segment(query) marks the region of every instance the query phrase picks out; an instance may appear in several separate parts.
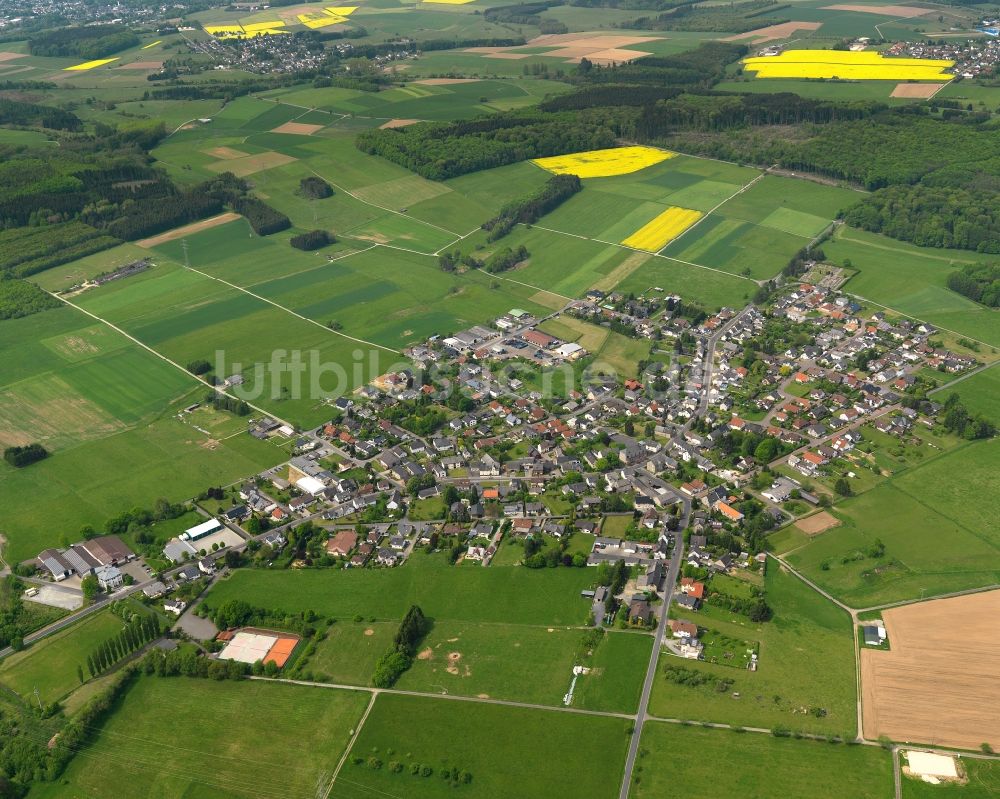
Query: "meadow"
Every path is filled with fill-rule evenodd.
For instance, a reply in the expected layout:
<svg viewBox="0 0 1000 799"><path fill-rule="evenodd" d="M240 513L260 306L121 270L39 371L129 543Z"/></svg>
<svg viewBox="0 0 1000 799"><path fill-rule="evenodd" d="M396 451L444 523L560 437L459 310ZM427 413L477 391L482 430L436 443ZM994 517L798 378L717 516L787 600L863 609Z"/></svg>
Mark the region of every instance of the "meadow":
<svg viewBox="0 0 1000 799"><path fill-rule="evenodd" d="M961 762L968 779L967 784L947 784L932 785L917 779L904 776L902 780L902 799L989 799L1000 793L1000 762L965 758Z"/></svg>
<svg viewBox="0 0 1000 799"><path fill-rule="evenodd" d="M325 788L369 697L364 693L315 689L265 682L219 682L202 679L140 677L128 690L111 717L101 725L94 738L80 749L58 783L37 783L30 795L35 799L122 796L121 773L127 768L129 794L174 799L194 797L268 797L312 794ZM167 709L172 722L167 725L157 708ZM175 724L182 724L187 733L179 737Z"/></svg>
<svg viewBox="0 0 1000 799"><path fill-rule="evenodd" d="M890 753L874 747L838 745L817 741L774 738L769 735L690 727L653 721L644 726L632 795L639 799L649 799L669 793L697 799L712 799L723 796L740 796L766 798L792 796L816 799L876 799L891 795L893 780Z"/></svg>
<svg viewBox="0 0 1000 799"><path fill-rule="evenodd" d="M856 700L852 627L848 615L786 571L769 562L765 582L765 598L775 611L773 620L755 625L748 619L707 603L697 612L671 608L671 618L682 618L736 639L759 641L759 666L756 672L662 654L650 704L650 713L655 716L763 727L783 726L806 732L854 735L856 727ZM669 666L700 672L711 679L697 687L667 681L662 670ZM732 680L725 692L717 690L717 680Z"/></svg>
<svg viewBox="0 0 1000 799"><path fill-rule="evenodd" d="M85 680L89 677L86 668L86 659L98 643L115 635L124 627L123 622L108 610L101 610L21 651L9 656L0 662L0 683L14 691L26 701L35 701L35 689L42 703L50 704L60 700L80 685L77 669L82 667Z"/></svg>
<svg viewBox="0 0 1000 799"><path fill-rule="evenodd" d="M311 570L240 570L215 584L204 601L213 608L230 599L241 599L255 606L291 612L310 609L321 615L344 620L360 615L372 621L398 621L412 604L418 604L433 622L472 622L543 626L582 625L590 606L580 595L580 590L591 586L595 574L585 569L534 570L515 567L466 569L452 567L442 555L428 555L418 551L401 567L389 569Z"/></svg>
<svg viewBox="0 0 1000 799"><path fill-rule="evenodd" d="M953 389L947 389L935 398L939 400L954 391L958 393L963 403L972 413L981 414L995 421L1000 421L1000 370L991 367L955 385Z"/></svg>
<svg viewBox="0 0 1000 799"><path fill-rule="evenodd" d="M0 358L5 366L0 395L0 440L9 444L40 441L53 452L48 459L19 470L0 462L0 487L7 511L0 530L8 540L6 551L12 561L28 559L65 536L73 540L84 523L99 528L108 518L130 507L149 507L162 495L176 502L191 497L209 485L231 482L275 463L284 457L274 446L243 435L212 438L194 428L186 418L174 415L184 406L202 399L205 389L191 377L141 349L120 334L70 308L59 308L24 318L0 322Z"/></svg>
<svg viewBox="0 0 1000 799"><path fill-rule="evenodd" d="M386 795L422 799L468 795L483 799L503 799L514 796L532 799L555 796L582 799L603 799L614 794L620 784L627 739L626 720L446 700L380 694L330 795L334 799L354 799L362 795ZM430 765L436 772L456 768L471 774L471 782L454 786L436 773L427 777L411 775L411 763ZM382 769L372 769L366 761L370 756L386 762ZM403 770L395 774L387 764L395 759L404 764Z"/></svg>
<svg viewBox="0 0 1000 799"><path fill-rule="evenodd" d="M993 347L1000 347L1000 315L948 289L945 282L949 273L968 264L991 260L990 256L964 251L922 248L879 235L845 227L840 227L832 240L823 243L823 249L828 261L837 265L848 265L857 272L844 287L845 291L872 302L950 330Z"/></svg>
<svg viewBox="0 0 1000 799"><path fill-rule="evenodd" d="M833 511L842 524L798 547L792 538L777 547L788 551L788 561L820 585L851 606L864 607L897 600L916 599L1000 582L996 559L1000 543L993 522L996 516L998 441L992 440L965 444L944 455L907 470L862 495L840 502ZM878 539L884 546L884 554L876 558L867 553Z"/></svg>

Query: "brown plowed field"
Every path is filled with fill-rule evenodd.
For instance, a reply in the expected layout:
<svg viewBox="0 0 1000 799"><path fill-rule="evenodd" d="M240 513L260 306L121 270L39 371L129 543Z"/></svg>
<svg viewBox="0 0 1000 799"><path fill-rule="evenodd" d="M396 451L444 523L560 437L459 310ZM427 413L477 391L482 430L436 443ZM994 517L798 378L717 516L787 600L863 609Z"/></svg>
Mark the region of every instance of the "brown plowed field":
<svg viewBox="0 0 1000 799"><path fill-rule="evenodd" d="M861 667L864 735L871 740L885 734L894 740L976 749L984 742L1000 748L1000 635L997 628L1000 617L1000 590L887 609L883 614L891 651L861 650Z"/></svg>

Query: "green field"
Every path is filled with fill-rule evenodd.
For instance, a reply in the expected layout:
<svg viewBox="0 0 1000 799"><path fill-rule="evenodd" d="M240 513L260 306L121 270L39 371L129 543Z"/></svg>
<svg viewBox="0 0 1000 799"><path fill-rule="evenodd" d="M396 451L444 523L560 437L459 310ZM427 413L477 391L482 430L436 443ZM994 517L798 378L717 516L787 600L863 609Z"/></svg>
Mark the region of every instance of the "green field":
<svg viewBox="0 0 1000 799"><path fill-rule="evenodd" d="M812 579L851 606L862 607L904 599L912 599L997 583L1000 577L996 562L1000 540L995 533L997 461L998 441L994 440L966 444L940 457L906 471L866 493L839 503L835 511L842 525L814 538L788 555L789 561ZM872 558L866 552L878 538L885 546L884 557Z"/></svg>
<svg viewBox="0 0 1000 799"><path fill-rule="evenodd" d="M971 412L978 414L982 414L995 422L1000 420L1000 369L990 368L967 379L958 384L952 389L948 389L936 396L936 400L946 397L954 390L960 395L962 401Z"/></svg>
<svg viewBox="0 0 1000 799"><path fill-rule="evenodd" d="M963 785L948 784L932 785L917 779L904 776L902 780L902 799L989 799L1000 794L1000 761L990 761L965 758L960 763L967 773L968 782Z"/></svg>
<svg viewBox="0 0 1000 799"><path fill-rule="evenodd" d="M967 264L990 260L990 256L964 251L921 248L878 235L843 227L832 240L822 244L828 261L838 265L848 263L858 273L847 282L844 290L897 311L951 330L994 347L1000 346L1000 315L948 289L945 284L948 274Z"/></svg>
<svg viewBox="0 0 1000 799"><path fill-rule="evenodd" d="M771 728L777 725L808 732L855 735L856 703L852 630L849 616L809 587L772 563L765 579L765 598L775 611L772 621L754 625L746 618L707 604L698 613L671 608L671 618L685 619L735 639L759 641L759 666L756 672L663 654L650 703L650 713L657 717L701 720ZM698 687L667 681L662 672L668 666L691 669L712 678ZM718 679L733 680L724 692L718 689Z"/></svg>
<svg viewBox="0 0 1000 799"><path fill-rule="evenodd" d="M189 418L175 416L179 409L202 398L204 390L193 378L133 344L118 333L70 308L60 308L28 317L0 322L0 359L5 367L0 388L0 441L5 445L41 441L53 453L46 460L18 470L0 462L0 488L6 511L0 530L8 540L7 553L13 562L36 556L41 549L58 544L63 536L74 538L84 523L100 527L107 519L131 507L150 507L159 496L177 501L189 498L207 486L227 483L280 461L283 456L274 446L243 436L211 439L193 426ZM220 414L211 420L199 417L203 429L216 430L219 423L230 426L236 417ZM228 436L243 426L226 428Z"/></svg>
<svg viewBox="0 0 1000 799"><path fill-rule="evenodd" d="M0 683L14 691L26 700L33 700L35 689L42 703L49 704L58 701L80 685L77 669L82 666L85 680L89 676L86 669L86 658L100 642L117 634L123 627L123 622L108 610L101 610L26 649L0 661Z"/></svg>
<svg viewBox="0 0 1000 799"><path fill-rule="evenodd" d="M781 739L768 735L689 727L659 722L648 722L644 727L632 795L639 799L651 799L665 795L679 795L696 799L715 799L719 797L751 797L755 799L779 799L783 797L810 797L816 799L878 799L891 795L893 782L890 753L877 748L803 740Z"/></svg>
<svg viewBox="0 0 1000 799"><path fill-rule="evenodd" d="M219 682L194 678L162 678L142 677L128 691L112 715L96 732L96 737L80 750L58 783L38 783L31 793L33 799L118 797L124 795L185 799L192 797L265 797L314 795L325 788L369 697L363 693L317 689L263 682ZM186 719L184 736L177 735L176 724ZM128 770L128 788L121 784L122 769Z"/></svg>
<svg viewBox="0 0 1000 799"><path fill-rule="evenodd" d="M335 799L356 799L360 796L405 796L409 799L434 799L462 794L484 799L571 797L578 799L603 799L614 794L620 784L627 739L627 721L619 719L425 698L380 695L330 795ZM445 768L469 772L472 781L454 786L438 775ZM430 765L437 773L424 777L410 774L412 763ZM402 771L394 774L389 765L393 760L404 764ZM366 762L372 757L385 763L375 770Z"/></svg>
<svg viewBox="0 0 1000 799"><path fill-rule="evenodd" d="M451 567L443 556L416 552L404 566L390 569L310 570L269 571L240 569L214 586L205 601L214 608L229 599L242 599L255 606L294 612L310 609L321 615L339 619L351 619L356 615L388 621L399 621L412 603L418 604L434 622L475 622L519 625L577 625L583 623L590 606L578 593L592 584L595 574L585 569L535 570L515 567L466 569Z"/></svg>

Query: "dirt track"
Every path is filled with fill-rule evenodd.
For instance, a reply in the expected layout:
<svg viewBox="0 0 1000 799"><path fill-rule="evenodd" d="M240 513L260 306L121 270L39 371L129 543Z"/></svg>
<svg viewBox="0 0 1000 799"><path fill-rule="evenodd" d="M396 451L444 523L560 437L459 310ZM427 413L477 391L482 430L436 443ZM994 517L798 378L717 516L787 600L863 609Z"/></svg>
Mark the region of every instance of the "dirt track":
<svg viewBox="0 0 1000 799"><path fill-rule="evenodd" d="M1000 636L997 632L997 622L1000 617L1000 590L888 609L883 614L891 651L861 650L861 665L864 737L872 739L884 734L895 740L976 749L984 742L1000 748Z"/></svg>
<svg viewBox="0 0 1000 799"><path fill-rule="evenodd" d="M137 246L148 248L208 229L240 218L239 214L228 212L217 216L181 227L149 238L134 242Z"/></svg>

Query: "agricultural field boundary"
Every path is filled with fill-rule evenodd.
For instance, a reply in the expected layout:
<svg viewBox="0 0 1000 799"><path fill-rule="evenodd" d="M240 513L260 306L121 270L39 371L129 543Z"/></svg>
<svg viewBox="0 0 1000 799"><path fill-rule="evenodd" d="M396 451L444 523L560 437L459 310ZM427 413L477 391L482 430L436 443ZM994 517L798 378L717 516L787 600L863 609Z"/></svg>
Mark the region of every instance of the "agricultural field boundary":
<svg viewBox="0 0 1000 799"><path fill-rule="evenodd" d="M387 351L397 355L402 355L400 351L392 348L346 334L339 331L335 331L316 321L300 314L276 302L245 288L190 266L184 266L183 268L242 292L287 313L333 334L355 342ZM358 252L364 252L373 248L378 245L373 245Z"/></svg>
<svg viewBox="0 0 1000 799"><path fill-rule="evenodd" d="M67 305L116 331L146 351L186 374L189 378L217 392L234 400L239 400L221 388L213 385L199 377L192 375L189 370L136 338L111 322L71 302L64 297L50 292L45 292ZM280 418L273 413L251 403L246 402L249 407L265 416L269 416L283 424L294 427L289 421Z"/></svg>
<svg viewBox="0 0 1000 799"><path fill-rule="evenodd" d="M683 230L655 254L659 255L668 246L674 244L683 237L687 233L694 229L703 222L724 205L730 201L748 190L768 174L770 170L777 166L776 164L763 171L731 195L723 200L714 207L705 213L692 224Z"/></svg>
<svg viewBox="0 0 1000 799"><path fill-rule="evenodd" d="M707 266L664 255L659 252L653 253L623 244L566 232L536 224L533 224L534 228L562 235L605 245L613 246L633 252L647 254L670 261L714 272L735 278L744 280L759 286L760 282L746 276Z"/></svg>
<svg viewBox="0 0 1000 799"><path fill-rule="evenodd" d="M459 233L416 218L397 210L385 207L364 199L326 177L315 170L310 168L312 173L340 191L356 200L372 207L377 208L383 211L397 215L456 237L463 238Z"/></svg>

